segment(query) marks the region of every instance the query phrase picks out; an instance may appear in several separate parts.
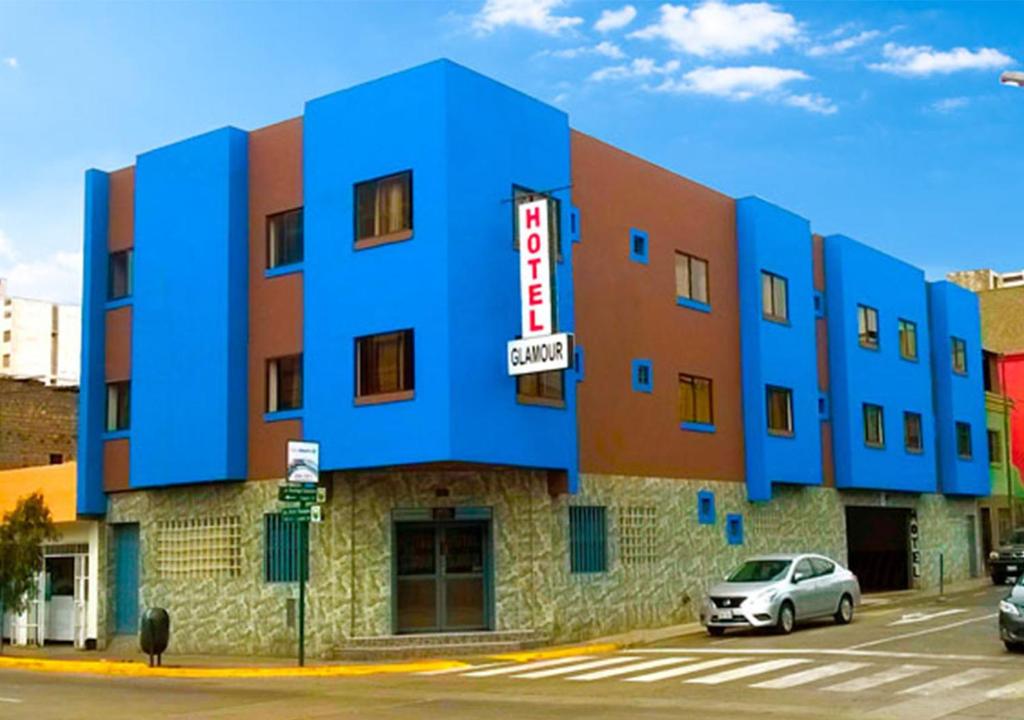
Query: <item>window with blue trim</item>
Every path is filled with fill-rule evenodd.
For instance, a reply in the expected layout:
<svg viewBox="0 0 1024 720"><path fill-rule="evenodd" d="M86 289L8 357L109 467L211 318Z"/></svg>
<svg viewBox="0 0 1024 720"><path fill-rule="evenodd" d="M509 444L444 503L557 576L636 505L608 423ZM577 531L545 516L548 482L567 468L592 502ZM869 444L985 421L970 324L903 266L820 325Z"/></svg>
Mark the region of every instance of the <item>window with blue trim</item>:
<svg viewBox="0 0 1024 720"><path fill-rule="evenodd" d="M744 542L744 529L743 516L740 514L728 514L726 517L726 524L725 529L727 542L731 545L742 545Z"/></svg>
<svg viewBox="0 0 1024 720"><path fill-rule="evenodd" d="M607 571L607 515L606 508L602 506L569 506L569 534L570 568L572 573L599 573Z"/></svg>
<svg viewBox="0 0 1024 720"><path fill-rule="evenodd" d="M271 413L289 410L295 410L302 407L303 393L303 359L302 354L275 358L267 360L267 379L266 412Z"/></svg>
<svg viewBox="0 0 1024 720"><path fill-rule="evenodd" d="M710 309L709 296L708 261L689 254L676 251L675 256L675 271L677 304L695 309L706 311Z"/></svg>
<svg viewBox="0 0 1024 720"><path fill-rule="evenodd" d="M788 282L785 277L766 271L762 271L762 311L764 319L780 323L788 323Z"/></svg>
<svg viewBox="0 0 1024 720"><path fill-rule="evenodd" d="M130 399L131 381L119 381L107 383L106 408L106 419L105 428L107 432L115 432L128 430L130 426Z"/></svg>
<svg viewBox="0 0 1024 720"><path fill-rule="evenodd" d="M679 416L682 429L712 432L714 428L712 379L681 373L679 377Z"/></svg>
<svg viewBox="0 0 1024 720"><path fill-rule="evenodd" d="M296 264L303 261L303 212L302 208L292 210L272 215L267 217L267 269Z"/></svg>
<svg viewBox="0 0 1024 720"><path fill-rule="evenodd" d="M653 386L653 373L652 362L649 360L642 359L640 360L634 360L632 364L632 383L634 391L648 393L652 392Z"/></svg>
<svg viewBox="0 0 1024 720"><path fill-rule="evenodd" d="M715 497L713 491L703 490L698 492L697 499L697 506L698 520L699 524L714 524L716 519L715 502Z"/></svg>
<svg viewBox="0 0 1024 720"><path fill-rule="evenodd" d="M264 514L264 580L269 583L284 582L295 582L299 581L301 560L300 552L304 544L302 533L309 526L305 523L286 522L280 513ZM308 561L306 567L305 580L309 580Z"/></svg>
<svg viewBox="0 0 1024 720"><path fill-rule="evenodd" d="M107 300L115 300L130 297L133 291L133 249L129 249L110 253L108 260L108 285Z"/></svg>
<svg viewBox="0 0 1024 720"><path fill-rule="evenodd" d="M630 232L630 259L636 262L647 264L649 250L647 233L633 228Z"/></svg>

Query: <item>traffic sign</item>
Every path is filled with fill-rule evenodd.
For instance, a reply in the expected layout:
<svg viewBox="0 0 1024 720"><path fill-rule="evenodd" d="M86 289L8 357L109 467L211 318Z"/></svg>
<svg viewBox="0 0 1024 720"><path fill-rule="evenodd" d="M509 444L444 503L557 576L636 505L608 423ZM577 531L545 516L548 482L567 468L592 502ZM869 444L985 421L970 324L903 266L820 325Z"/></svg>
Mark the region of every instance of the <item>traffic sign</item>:
<svg viewBox="0 0 1024 720"><path fill-rule="evenodd" d="M312 514L311 510L313 506L292 506L283 508L281 511L282 520L286 522L309 522Z"/></svg>
<svg viewBox="0 0 1024 720"><path fill-rule="evenodd" d="M278 497L281 502L301 502L306 501L311 502L317 502L320 495L319 490L326 490L326 488L318 488L314 486L306 486L295 485L291 486L283 486L279 487Z"/></svg>

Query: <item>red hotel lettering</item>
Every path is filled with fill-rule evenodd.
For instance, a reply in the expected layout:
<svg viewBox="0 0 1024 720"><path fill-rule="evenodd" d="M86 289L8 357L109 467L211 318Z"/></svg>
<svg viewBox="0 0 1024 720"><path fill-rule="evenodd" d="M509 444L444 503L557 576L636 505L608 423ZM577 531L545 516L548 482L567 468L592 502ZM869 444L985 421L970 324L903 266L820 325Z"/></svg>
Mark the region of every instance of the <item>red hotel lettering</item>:
<svg viewBox="0 0 1024 720"><path fill-rule="evenodd" d="M543 303L543 299L541 296L542 286L539 284L534 284L529 286L528 291L528 303L531 305L539 305Z"/></svg>
<svg viewBox="0 0 1024 720"><path fill-rule="evenodd" d="M530 310L529 314L530 320L530 328L531 332L541 331L545 329L545 326L537 323L536 318L536 310Z"/></svg>
<svg viewBox="0 0 1024 720"><path fill-rule="evenodd" d="M526 210L526 225L528 229L532 227L540 225L540 207L534 207L534 208Z"/></svg>
<svg viewBox="0 0 1024 720"><path fill-rule="evenodd" d="M531 279L538 280L538 266L542 258L536 257L527 259L527 263L531 269Z"/></svg>
<svg viewBox="0 0 1024 720"><path fill-rule="evenodd" d="M540 251L541 247L539 234L535 233L531 233L528 237L527 242L527 248L529 253L533 254Z"/></svg>

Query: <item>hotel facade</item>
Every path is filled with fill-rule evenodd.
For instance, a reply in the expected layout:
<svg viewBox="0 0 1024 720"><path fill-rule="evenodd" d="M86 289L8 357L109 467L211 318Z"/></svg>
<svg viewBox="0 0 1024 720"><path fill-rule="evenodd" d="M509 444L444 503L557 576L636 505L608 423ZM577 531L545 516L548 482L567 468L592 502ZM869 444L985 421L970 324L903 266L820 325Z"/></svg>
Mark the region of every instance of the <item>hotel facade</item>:
<svg viewBox="0 0 1024 720"><path fill-rule="evenodd" d="M78 511L105 519L102 637L137 632L139 612L158 605L171 613L173 651L282 654L294 652L297 524L283 521L279 499L289 439L318 441L324 518L309 530L307 648L315 656L331 657L429 637L510 645L577 639L695 619L706 587L747 556L768 551L815 551L851 565L867 589L937 586L941 557L947 583L979 573L977 498L990 492L977 296L844 236L817 236L807 220L758 198L733 199L572 129L565 113L451 62L438 61L310 101L300 117L253 131L226 128L143 153L130 168L87 172ZM573 336L568 368L512 377L506 347L523 333L519 206L540 199L548 209L550 330Z"/></svg>

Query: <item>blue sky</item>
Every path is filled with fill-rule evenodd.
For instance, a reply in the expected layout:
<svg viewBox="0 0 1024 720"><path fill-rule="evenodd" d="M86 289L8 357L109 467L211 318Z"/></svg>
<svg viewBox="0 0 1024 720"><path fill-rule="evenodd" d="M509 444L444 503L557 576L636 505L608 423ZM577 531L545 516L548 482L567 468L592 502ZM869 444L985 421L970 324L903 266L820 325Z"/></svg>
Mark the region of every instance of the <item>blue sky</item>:
<svg viewBox="0 0 1024 720"><path fill-rule="evenodd" d="M70 4L0 3L0 269L15 293L76 301L80 291L82 176L87 167L113 169L132 163L139 152L227 124L250 129L300 114L307 99L443 56L478 70L568 111L573 126L733 196L757 194L809 218L816 232L847 234L923 267L933 278L959 267L1024 268L1024 90L998 85L1000 70L1024 67L1024 3L657 3L569 0L467 0L463 2Z"/></svg>

